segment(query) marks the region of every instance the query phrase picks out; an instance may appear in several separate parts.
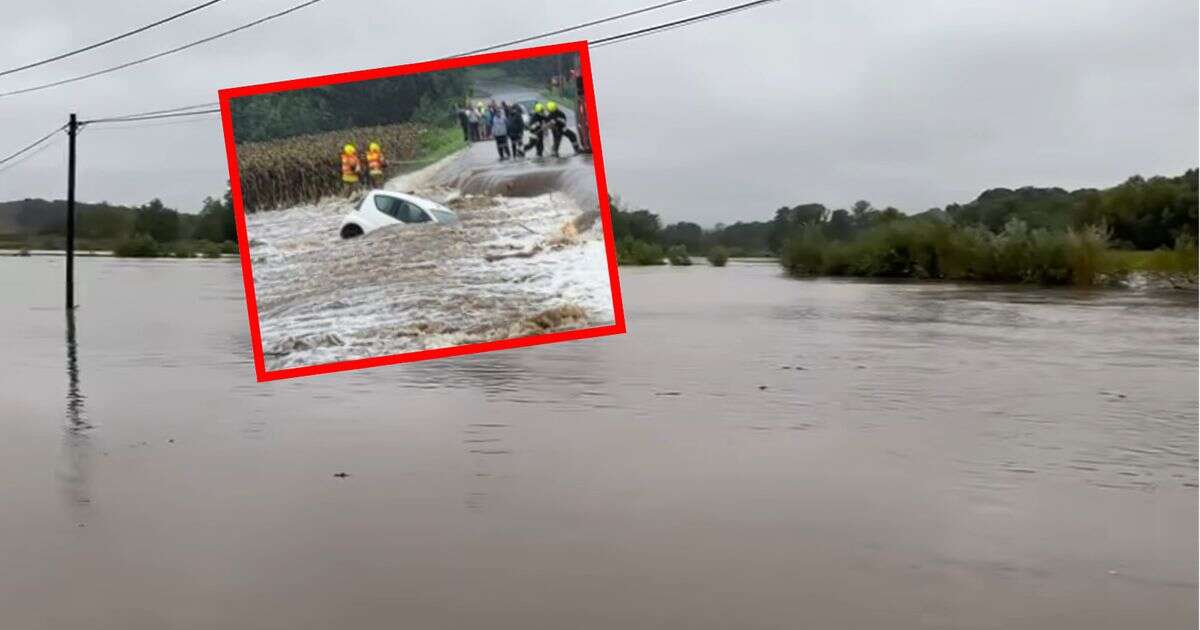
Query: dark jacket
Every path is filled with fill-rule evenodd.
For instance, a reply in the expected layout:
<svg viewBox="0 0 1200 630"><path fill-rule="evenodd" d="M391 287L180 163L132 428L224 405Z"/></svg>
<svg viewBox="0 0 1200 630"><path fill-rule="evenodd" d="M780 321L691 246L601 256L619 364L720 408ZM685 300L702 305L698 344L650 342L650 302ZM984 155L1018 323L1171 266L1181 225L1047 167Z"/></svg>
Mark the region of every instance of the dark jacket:
<svg viewBox="0 0 1200 630"><path fill-rule="evenodd" d="M530 114L530 121L528 129L531 133L537 134L543 132L545 129L545 125L547 118L544 113L534 112Z"/></svg>
<svg viewBox="0 0 1200 630"><path fill-rule="evenodd" d="M524 124L520 108L514 106L508 110L507 123L507 128L508 136L514 138L520 138L524 130Z"/></svg>
<svg viewBox="0 0 1200 630"><path fill-rule="evenodd" d="M562 129L567 127L567 121L568 123L566 113L560 108L555 111L548 114L547 120L552 128L557 127L555 128Z"/></svg>

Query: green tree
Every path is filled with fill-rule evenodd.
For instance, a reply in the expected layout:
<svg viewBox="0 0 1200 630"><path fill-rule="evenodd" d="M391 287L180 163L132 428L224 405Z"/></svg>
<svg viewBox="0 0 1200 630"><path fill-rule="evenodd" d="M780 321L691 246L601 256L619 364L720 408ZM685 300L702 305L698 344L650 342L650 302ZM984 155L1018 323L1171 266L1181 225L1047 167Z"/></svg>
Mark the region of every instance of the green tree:
<svg viewBox="0 0 1200 630"><path fill-rule="evenodd" d="M147 235L159 243L164 243L176 240L180 237L180 222L178 213L174 210L165 207L159 199L155 198L138 209L134 223L134 231Z"/></svg>

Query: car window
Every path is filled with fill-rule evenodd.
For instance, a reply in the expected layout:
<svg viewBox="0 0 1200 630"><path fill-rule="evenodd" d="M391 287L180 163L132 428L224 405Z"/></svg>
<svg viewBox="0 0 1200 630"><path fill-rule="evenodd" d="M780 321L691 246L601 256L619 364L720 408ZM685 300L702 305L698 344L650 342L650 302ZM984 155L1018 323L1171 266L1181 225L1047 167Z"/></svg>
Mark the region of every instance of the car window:
<svg viewBox="0 0 1200 630"><path fill-rule="evenodd" d="M375 195L374 200L376 209L395 218L399 218L398 213L400 207L401 201L392 197L384 195Z"/></svg>
<svg viewBox="0 0 1200 630"><path fill-rule="evenodd" d="M438 223L453 223L455 218L453 214L443 210L434 209L429 211L436 218Z"/></svg>
<svg viewBox="0 0 1200 630"><path fill-rule="evenodd" d="M418 223L427 222L431 219L422 209L407 201L397 200L397 205L402 208L397 216L398 219L406 223Z"/></svg>

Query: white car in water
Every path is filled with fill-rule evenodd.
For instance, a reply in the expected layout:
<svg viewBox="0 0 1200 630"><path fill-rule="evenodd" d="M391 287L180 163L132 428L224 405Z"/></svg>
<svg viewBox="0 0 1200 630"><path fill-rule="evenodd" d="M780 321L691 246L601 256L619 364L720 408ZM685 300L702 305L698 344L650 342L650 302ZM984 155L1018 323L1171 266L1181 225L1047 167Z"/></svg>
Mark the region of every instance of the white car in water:
<svg viewBox="0 0 1200 630"><path fill-rule="evenodd" d="M364 235L381 228L394 225L403 225L427 223L449 225L458 223L458 218L455 212L436 202L409 194L382 190L372 190L362 200L357 209L345 217L340 228L341 238L351 238Z"/></svg>

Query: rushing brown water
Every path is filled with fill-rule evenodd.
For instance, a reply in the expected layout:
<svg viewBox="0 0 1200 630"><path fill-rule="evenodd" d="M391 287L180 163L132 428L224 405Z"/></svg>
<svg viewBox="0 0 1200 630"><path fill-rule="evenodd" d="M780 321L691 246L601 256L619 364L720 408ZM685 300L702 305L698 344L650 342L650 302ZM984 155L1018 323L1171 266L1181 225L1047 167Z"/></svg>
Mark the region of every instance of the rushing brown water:
<svg viewBox="0 0 1200 630"><path fill-rule="evenodd" d="M630 335L263 384L254 383L238 266L232 262L82 260L73 341L60 308L62 259L36 258L0 261L0 341L7 368L0 382L0 612L3 628L176 629L415 628L1193 628L1197 621L1197 307L1195 295L787 280L771 265L621 270Z"/></svg>

